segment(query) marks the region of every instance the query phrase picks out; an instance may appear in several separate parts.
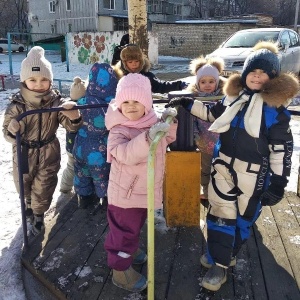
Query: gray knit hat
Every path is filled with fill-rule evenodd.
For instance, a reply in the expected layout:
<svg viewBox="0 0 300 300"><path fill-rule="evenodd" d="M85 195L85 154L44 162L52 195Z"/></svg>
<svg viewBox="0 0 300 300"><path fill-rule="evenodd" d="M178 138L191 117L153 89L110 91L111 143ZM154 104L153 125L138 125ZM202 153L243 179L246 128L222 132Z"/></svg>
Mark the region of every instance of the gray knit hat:
<svg viewBox="0 0 300 300"><path fill-rule="evenodd" d="M268 75L270 79L272 79L278 76L280 71L280 65L279 60L277 56L278 48L274 43L268 42L260 42L254 46L253 51L247 58L244 64L241 76L243 84L245 84L247 75L252 71L256 69L260 69L264 71Z"/></svg>
<svg viewBox="0 0 300 300"><path fill-rule="evenodd" d="M53 76L51 63L45 58L45 52L43 48L39 46L34 46L28 53L27 57L22 61L21 65L20 78L21 82L23 82L29 78L35 76L40 76L44 77L48 79L52 82L53 80Z"/></svg>

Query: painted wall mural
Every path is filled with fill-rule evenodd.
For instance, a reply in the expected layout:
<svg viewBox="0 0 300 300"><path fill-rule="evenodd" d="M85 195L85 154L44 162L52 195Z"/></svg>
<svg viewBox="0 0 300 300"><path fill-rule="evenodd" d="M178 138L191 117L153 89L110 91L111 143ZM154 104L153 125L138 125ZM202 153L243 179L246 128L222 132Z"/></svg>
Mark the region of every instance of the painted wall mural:
<svg viewBox="0 0 300 300"><path fill-rule="evenodd" d="M112 58L113 53L115 46L119 44L121 38L126 32L83 32L81 33L68 33L67 35L69 62L72 63L86 64L87 65L92 64L96 62L103 62L110 63Z"/></svg>
<svg viewBox="0 0 300 300"><path fill-rule="evenodd" d="M113 32L91 32L69 33L67 34L68 52L68 56L70 64L83 64L87 65L92 64L96 62L103 62L110 63L112 59L113 53L115 46L119 45L120 41L122 37L126 32L120 31L115 31ZM151 63L157 64L158 54L158 48L157 37L152 36L149 32L149 51L151 50L151 56L149 52L149 59Z"/></svg>

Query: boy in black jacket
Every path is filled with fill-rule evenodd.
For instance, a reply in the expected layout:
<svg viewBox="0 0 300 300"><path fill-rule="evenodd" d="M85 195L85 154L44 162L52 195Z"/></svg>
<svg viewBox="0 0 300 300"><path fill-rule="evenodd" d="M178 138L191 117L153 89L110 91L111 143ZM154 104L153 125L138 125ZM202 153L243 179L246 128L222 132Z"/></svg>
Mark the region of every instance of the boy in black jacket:
<svg viewBox="0 0 300 300"><path fill-rule="evenodd" d="M180 80L174 81L163 81L158 79L153 73L149 71L150 67L150 63L148 59L144 56L142 51L138 46L133 44L129 44L123 48L120 55L121 59L114 67L114 69L118 75L118 77L122 77L130 73L139 73L147 77L150 81L153 93L167 93L171 91L176 91L184 89L187 87L187 83Z"/></svg>

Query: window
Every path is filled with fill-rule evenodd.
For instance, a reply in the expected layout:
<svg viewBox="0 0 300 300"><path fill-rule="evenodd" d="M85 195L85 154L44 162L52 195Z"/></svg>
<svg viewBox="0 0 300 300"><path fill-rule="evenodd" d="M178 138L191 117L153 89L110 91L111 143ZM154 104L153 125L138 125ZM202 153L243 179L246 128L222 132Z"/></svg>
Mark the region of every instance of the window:
<svg viewBox="0 0 300 300"><path fill-rule="evenodd" d="M104 8L109 9L115 9L115 0L104 0L103 3Z"/></svg>
<svg viewBox="0 0 300 300"><path fill-rule="evenodd" d="M289 31L291 42L291 47L299 46L299 38L297 34L291 31Z"/></svg>
<svg viewBox="0 0 300 300"><path fill-rule="evenodd" d="M173 11L174 15L181 15L181 5L174 5Z"/></svg>
<svg viewBox="0 0 300 300"><path fill-rule="evenodd" d="M49 4L49 12L51 13L55 13L55 5L56 1L50 1Z"/></svg>
<svg viewBox="0 0 300 300"><path fill-rule="evenodd" d="M68 24L68 32L72 32L72 24Z"/></svg>
<svg viewBox="0 0 300 300"><path fill-rule="evenodd" d="M71 10L71 0L67 0L66 3L66 10L69 11Z"/></svg>
<svg viewBox="0 0 300 300"><path fill-rule="evenodd" d="M128 31L128 19L126 18L114 18L114 30L117 31Z"/></svg>
<svg viewBox="0 0 300 300"><path fill-rule="evenodd" d="M280 43L283 48L287 45L290 46L290 39L288 31L284 31L280 39Z"/></svg>
<svg viewBox="0 0 300 300"><path fill-rule="evenodd" d="M128 10L128 1L127 0L123 0L123 10Z"/></svg>

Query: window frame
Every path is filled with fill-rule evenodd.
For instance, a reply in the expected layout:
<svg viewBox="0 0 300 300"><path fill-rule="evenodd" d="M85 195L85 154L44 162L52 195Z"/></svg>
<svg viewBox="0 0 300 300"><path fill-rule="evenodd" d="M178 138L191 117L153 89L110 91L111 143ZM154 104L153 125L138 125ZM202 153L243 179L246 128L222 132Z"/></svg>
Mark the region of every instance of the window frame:
<svg viewBox="0 0 300 300"><path fill-rule="evenodd" d="M56 11L56 1L50 1L49 4L49 13L55 13Z"/></svg>
<svg viewBox="0 0 300 300"><path fill-rule="evenodd" d="M66 0L66 11L71 11L71 0Z"/></svg>
<svg viewBox="0 0 300 300"><path fill-rule="evenodd" d="M115 0L107 0L105 1L103 1L103 8L106 9L111 10L115 10ZM109 2L109 7L107 7L105 6L107 1L108 2Z"/></svg>

